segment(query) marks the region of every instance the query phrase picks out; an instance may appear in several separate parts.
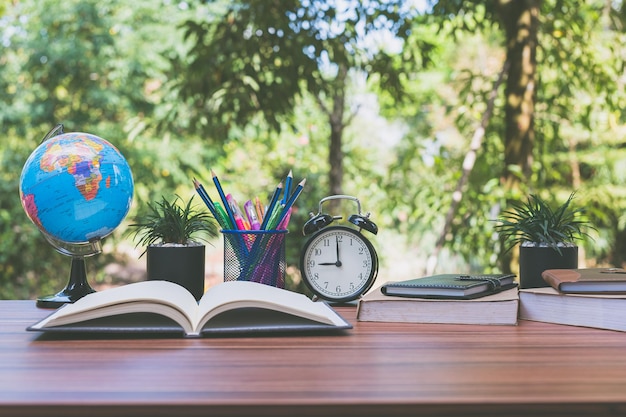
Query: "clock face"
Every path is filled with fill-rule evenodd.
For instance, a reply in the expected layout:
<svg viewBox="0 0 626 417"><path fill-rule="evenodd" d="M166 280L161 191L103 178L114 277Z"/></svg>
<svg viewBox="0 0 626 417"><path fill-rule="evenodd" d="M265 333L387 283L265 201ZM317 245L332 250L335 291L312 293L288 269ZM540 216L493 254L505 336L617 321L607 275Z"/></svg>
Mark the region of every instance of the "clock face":
<svg viewBox="0 0 626 417"><path fill-rule="evenodd" d="M355 230L341 226L332 226L324 229L317 233L305 244L301 257L300 264L304 282L315 295L330 301L348 301L356 299L370 288L376 277L378 265L376 252L370 242Z"/></svg>

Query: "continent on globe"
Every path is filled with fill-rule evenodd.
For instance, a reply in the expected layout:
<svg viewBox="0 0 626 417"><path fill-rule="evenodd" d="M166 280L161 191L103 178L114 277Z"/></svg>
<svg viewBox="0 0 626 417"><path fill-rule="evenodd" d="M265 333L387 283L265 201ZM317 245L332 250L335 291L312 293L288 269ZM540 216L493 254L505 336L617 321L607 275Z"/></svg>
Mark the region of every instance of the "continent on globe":
<svg viewBox="0 0 626 417"><path fill-rule="evenodd" d="M98 194L99 184L102 179L100 169L100 153L104 147L102 144L90 139L87 136L82 142L76 143L74 153L68 157L64 152L62 147L58 142L50 144L41 159L41 169L48 172L52 172L59 169L66 169L74 178L75 184L77 188L86 200L92 200Z"/></svg>
<svg viewBox="0 0 626 417"><path fill-rule="evenodd" d="M22 205L28 216L35 224L37 227L41 228L42 226L41 222L38 217L38 212L37 207L34 201L34 195L30 194L26 195L22 195Z"/></svg>

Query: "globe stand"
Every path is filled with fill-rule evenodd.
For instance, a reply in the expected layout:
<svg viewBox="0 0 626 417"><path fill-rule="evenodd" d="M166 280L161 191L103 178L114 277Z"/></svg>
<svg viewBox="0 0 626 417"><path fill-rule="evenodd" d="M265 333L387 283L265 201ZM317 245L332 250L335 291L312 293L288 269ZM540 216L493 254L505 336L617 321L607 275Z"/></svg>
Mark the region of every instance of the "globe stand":
<svg viewBox="0 0 626 417"><path fill-rule="evenodd" d="M86 295L96 291L91 287L87 281L85 263L84 257L72 257L71 265L71 269L67 286L61 291L53 295L41 297L37 299L37 307L44 308L57 308L67 303L72 303Z"/></svg>
<svg viewBox="0 0 626 417"><path fill-rule="evenodd" d="M102 252L101 239L95 239L89 242L73 243L63 242L54 238L46 233L42 231L43 235L54 248L60 253L66 256L70 256L72 260L70 274L68 283L64 289L56 294L38 298L37 303L37 307L46 308L57 308L65 304L74 302L88 294L95 292L87 282L85 262L85 257L98 254Z"/></svg>

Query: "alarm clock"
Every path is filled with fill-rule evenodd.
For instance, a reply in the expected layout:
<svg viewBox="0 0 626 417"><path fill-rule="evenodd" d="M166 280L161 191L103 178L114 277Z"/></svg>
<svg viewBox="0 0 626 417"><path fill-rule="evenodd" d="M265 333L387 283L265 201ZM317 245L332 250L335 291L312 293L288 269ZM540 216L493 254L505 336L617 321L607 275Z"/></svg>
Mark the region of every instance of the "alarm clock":
<svg viewBox="0 0 626 417"><path fill-rule="evenodd" d="M309 213L310 218L303 227L303 234L310 237L306 242L302 250L300 260L300 268L303 281L312 293L315 300L320 298L332 302L340 303L352 301L360 297L371 288L377 276L378 270L378 258L375 248L361 231L377 234L379 228L369 218L370 212L362 216L360 203L357 198L345 195L334 195L323 198L319 203L319 209L317 214ZM330 225L333 221L342 219L342 216L332 216L323 212L322 207L323 203L334 199L345 199L355 201L358 209L357 213L350 216L347 221L353 226L349 227L343 225Z"/></svg>

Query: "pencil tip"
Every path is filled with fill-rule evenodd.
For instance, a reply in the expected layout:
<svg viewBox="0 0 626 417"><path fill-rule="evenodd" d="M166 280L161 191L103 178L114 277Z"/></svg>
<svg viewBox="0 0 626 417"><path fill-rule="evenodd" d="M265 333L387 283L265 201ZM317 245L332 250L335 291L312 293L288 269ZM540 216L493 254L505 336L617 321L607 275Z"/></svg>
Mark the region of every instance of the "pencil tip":
<svg viewBox="0 0 626 417"><path fill-rule="evenodd" d="M291 168L288 174L289 177L292 177L293 175L292 170Z"/></svg>

